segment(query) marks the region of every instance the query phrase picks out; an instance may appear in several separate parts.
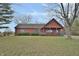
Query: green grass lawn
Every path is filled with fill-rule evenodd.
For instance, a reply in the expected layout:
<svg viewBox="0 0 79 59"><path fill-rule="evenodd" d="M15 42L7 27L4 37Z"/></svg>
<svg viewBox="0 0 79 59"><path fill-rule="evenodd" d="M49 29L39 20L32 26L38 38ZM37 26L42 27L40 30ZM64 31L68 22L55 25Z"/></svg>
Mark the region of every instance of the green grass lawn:
<svg viewBox="0 0 79 59"><path fill-rule="evenodd" d="M53 36L11 36L13 37L9 36L11 37L0 37L0 55L2 55L7 56L5 55L11 56L9 55L14 56L19 56L17 55L22 56L20 55L25 56L33 56L31 55L36 56L49 56L47 55L52 56L56 56L54 55L61 56L62 55L63 57L63 55L67 56L71 56L69 55L76 56L74 55L78 56L77 55L79 56L79 41L77 37L77 39L67 40L63 38L65 37L61 37L55 36L57 37Z"/></svg>

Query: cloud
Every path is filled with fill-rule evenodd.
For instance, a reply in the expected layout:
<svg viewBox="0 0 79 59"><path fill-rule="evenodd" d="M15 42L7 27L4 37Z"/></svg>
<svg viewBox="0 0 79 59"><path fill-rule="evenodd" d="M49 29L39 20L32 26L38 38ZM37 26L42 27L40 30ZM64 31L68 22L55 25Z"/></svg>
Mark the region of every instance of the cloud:
<svg viewBox="0 0 79 59"><path fill-rule="evenodd" d="M42 15L43 16L47 14L45 12L41 12L34 11L30 13L30 14L34 15L38 15L38 16Z"/></svg>
<svg viewBox="0 0 79 59"><path fill-rule="evenodd" d="M44 16L48 14L45 12L43 12L33 11L31 12L27 12L26 14L24 13L21 14L27 15L38 16Z"/></svg>
<svg viewBox="0 0 79 59"><path fill-rule="evenodd" d="M41 6L48 7L48 5L44 3L40 5L43 5Z"/></svg>

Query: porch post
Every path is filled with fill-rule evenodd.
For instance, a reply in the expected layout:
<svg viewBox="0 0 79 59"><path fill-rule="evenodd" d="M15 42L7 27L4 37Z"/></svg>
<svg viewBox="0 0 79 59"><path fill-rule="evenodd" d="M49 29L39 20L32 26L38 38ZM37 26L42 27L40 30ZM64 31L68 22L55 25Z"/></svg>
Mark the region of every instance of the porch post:
<svg viewBox="0 0 79 59"><path fill-rule="evenodd" d="M60 36L60 29L58 29L58 33Z"/></svg>
<svg viewBox="0 0 79 59"><path fill-rule="evenodd" d="M56 35L58 35L57 28L56 29Z"/></svg>

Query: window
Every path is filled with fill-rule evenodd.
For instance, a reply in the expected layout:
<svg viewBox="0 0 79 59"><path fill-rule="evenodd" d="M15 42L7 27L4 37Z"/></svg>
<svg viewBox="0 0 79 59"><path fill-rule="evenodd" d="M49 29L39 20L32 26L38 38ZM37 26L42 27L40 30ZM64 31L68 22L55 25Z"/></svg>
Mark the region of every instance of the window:
<svg viewBox="0 0 79 59"><path fill-rule="evenodd" d="M58 33L58 30L55 31Z"/></svg>
<svg viewBox="0 0 79 59"><path fill-rule="evenodd" d="M52 30L46 30L46 32L52 32Z"/></svg>
<svg viewBox="0 0 79 59"><path fill-rule="evenodd" d="M24 29L20 29L20 32L25 32Z"/></svg>

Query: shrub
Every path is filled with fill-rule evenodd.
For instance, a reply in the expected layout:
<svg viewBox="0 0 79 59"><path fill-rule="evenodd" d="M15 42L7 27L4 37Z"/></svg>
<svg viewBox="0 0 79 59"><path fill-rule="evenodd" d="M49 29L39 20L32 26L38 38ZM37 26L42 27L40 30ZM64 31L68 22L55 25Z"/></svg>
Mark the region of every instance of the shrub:
<svg viewBox="0 0 79 59"><path fill-rule="evenodd" d="M79 31L72 31L72 35L79 36Z"/></svg>
<svg viewBox="0 0 79 59"><path fill-rule="evenodd" d="M21 36L25 36L30 34L28 33L20 33L17 35Z"/></svg>
<svg viewBox="0 0 79 59"><path fill-rule="evenodd" d="M40 34L36 33L20 33L17 35L22 36L38 36Z"/></svg>
<svg viewBox="0 0 79 59"><path fill-rule="evenodd" d="M40 34L36 33L33 33L30 35L34 36L38 36Z"/></svg>

